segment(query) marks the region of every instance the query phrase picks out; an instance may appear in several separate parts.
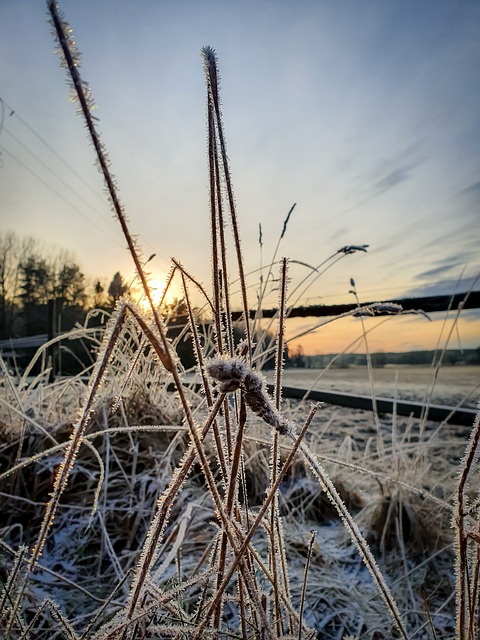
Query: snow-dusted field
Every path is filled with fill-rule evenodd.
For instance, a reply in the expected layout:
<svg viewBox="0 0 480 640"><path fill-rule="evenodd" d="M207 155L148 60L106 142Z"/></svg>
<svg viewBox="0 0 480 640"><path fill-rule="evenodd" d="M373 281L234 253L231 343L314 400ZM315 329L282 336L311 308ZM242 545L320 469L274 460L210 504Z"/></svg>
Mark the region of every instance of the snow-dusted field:
<svg viewBox="0 0 480 640"><path fill-rule="evenodd" d="M429 394L432 388L431 403L454 405L462 402L463 406L476 407L480 396L480 366L442 366L435 378L435 371L431 367L407 365L388 365L383 368L373 369L373 387L376 395L407 400L423 401ZM291 368L285 370L283 381L284 386L295 386L309 389L334 390L368 395L372 392L367 367L350 367L345 369L313 369ZM273 383L273 373L268 372L267 379Z"/></svg>

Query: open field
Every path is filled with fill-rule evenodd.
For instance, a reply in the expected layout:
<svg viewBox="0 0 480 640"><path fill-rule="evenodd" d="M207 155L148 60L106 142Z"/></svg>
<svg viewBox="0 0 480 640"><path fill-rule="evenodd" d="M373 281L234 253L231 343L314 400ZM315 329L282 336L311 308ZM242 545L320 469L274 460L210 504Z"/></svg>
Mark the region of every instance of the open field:
<svg viewBox="0 0 480 640"><path fill-rule="evenodd" d="M459 403L466 407L476 407L480 396L480 366L441 366L435 379L435 371L430 367L411 365L388 365L383 368L373 368L373 386L375 395L406 400L424 401L432 388L431 403L455 406ZM284 386L295 386L309 389L332 390L370 395L371 387L367 368L353 366L343 369L332 368L324 370L295 368L290 368L285 371L283 380ZM269 371L267 378L270 382L274 380Z"/></svg>

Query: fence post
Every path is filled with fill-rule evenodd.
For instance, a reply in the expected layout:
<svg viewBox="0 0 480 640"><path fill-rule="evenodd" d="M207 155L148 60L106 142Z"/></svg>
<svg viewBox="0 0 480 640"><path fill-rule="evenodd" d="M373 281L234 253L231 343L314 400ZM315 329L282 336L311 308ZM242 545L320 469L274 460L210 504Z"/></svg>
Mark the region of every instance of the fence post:
<svg viewBox="0 0 480 640"><path fill-rule="evenodd" d="M48 299L47 311L48 309L48 317L47 338L49 342L56 337L56 327L57 323L56 312L56 298ZM54 344L49 346L47 350L48 357L47 362L50 360L51 366L49 377L49 383L54 382L57 372L57 357L58 345Z"/></svg>

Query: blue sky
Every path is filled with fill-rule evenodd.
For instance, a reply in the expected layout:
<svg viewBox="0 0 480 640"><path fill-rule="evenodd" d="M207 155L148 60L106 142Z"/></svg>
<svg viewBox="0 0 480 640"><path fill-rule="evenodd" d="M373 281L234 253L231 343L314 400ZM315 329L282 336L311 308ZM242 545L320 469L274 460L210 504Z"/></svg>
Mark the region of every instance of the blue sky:
<svg viewBox="0 0 480 640"><path fill-rule="evenodd" d="M466 290L480 270L478 242L480 191L480 3L473 1L347 1L164 1L64 0L59 4L74 31L82 57L81 75L90 84L98 109L99 125L130 221L146 256L156 252L151 269L158 274L168 272L170 255L179 259L196 276L209 285L208 196L204 82L199 51L205 43L215 47L219 57L224 120L247 271L270 261L290 205L297 203L278 253L314 266L346 244L369 244L369 252L348 256L317 281L306 295L305 303L347 302L350 277L354 277L362 300L453 292L462 275L461 289ZM130 260L109 209L82 122L71 103L42 0L0 0L0 96L5 103L4 126L0 134L0 207L3 229L36 236L74 252L85 273L109 278L116 271L132 273ZM305 267L291 264L292 285L305 275ZM257 235L261 222L264 246L261 257ZM49 144L69 167L57 158L32 132Z"/></svg>

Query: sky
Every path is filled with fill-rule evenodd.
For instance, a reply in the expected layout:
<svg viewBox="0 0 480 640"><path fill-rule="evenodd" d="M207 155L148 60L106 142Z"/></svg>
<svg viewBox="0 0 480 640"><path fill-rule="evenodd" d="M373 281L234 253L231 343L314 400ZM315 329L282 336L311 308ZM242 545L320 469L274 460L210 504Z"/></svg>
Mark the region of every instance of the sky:
<svg viewBox="0 0 480 640"><path fill-rule="evenodd" d="M480 4L475 0L372 0L316 1L255 0L138 0L63 0L58 3L74 33L82 58L81 75L91 88L97 107L95 114L129 220L145 256L156 254L149 265L154 278L165 278L173 256L210 289L210 256L205 90L200 51L205 44L215 48L219 60L223 117L247 273L287 255L291 290L318 265L345 245L368 245L368 251L346 256L315 281L300 300L304 305L352 302L350 278L354 278L360 301L386 300L480 289L478 240L480 225ZM81 117L75 113L43 0L0 0L0 232L13 231L71 251L87 277L109 281L116 271L132 279L133 267L120 231L112 215ZM389 351L436 347L445 317L435 313L431 322L419 317L394 318L372 335L372 345ZM312 353L332 353L346 347L359 333L359 322L341 321L293 343ZM462 315L449 346L480 346L480 315L476 310ZM258 271L249 278L252 307L259 291ZM306 320L289 322L289 337L306 328ZM275 255L285 218L294 202L296 206ZM279 293L272 286L264 305L276 306Z"/></svg>

